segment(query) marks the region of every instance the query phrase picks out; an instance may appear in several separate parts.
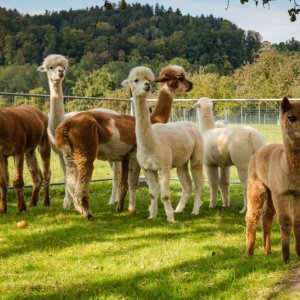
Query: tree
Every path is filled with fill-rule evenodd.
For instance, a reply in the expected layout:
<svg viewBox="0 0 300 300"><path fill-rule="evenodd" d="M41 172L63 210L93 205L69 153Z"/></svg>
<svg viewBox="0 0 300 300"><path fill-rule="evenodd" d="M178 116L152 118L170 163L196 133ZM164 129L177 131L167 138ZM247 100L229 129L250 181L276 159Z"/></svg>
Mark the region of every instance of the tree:
<svg viewBox="0 0 300 300"><path fill-rule="evenodd" d="M297 21L296 20L296 15L300 13L300 4L298 4L298 0L290 0L288 1L293 2L293 7L287 11L290 17L290 21L293 22ZM261 1L264 7L266 4L269 8L270 6L270 2L276 0L261 0ZM242 4L244 4L250 1L248 0L240 0L241 5ZM228 9L230 4L230 0L227 0L227 5L226 9ZM256 6L257 6L260 1L258 0L252 0L254 1Z"/></svg>

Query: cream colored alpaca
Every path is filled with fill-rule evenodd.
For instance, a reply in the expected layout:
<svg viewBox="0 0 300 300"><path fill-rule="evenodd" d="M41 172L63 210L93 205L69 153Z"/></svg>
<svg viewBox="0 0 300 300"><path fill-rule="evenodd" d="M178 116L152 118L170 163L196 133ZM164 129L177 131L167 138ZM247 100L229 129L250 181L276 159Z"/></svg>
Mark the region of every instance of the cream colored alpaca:
<svg viewBox="0 0 300 300"><path fill-rule="evenodd" d="M179 122L167 124L157 124L151 125L150 116L147 105L146 100L147 95L150 90L151 83L154 79L154 75L150 69L145 67L137 67L132 69L127 79L123 81L122 86L130 86L135 104L136 124L135 128L137 141L137 159L145 174L148 183L151 196L151 204L149 208L150 214L149 219L157 217L157 202L159 191L159 181L158 172L160 173L161 179L161 198L164 205L168 222L174 222L174 215L171 203L170 182L170 172L173 167L177 168L177 172L183 189L181 198L175 212L181 212L185 206L192 189L192 185L188 169L189 160L191 165L191 170L195 185L195 198L193 214L198 214L201 203L201 192L203 184L202 161L203 163L203 144L201 136L197 129L192 123L184 122Z"/></svg>
<svg viewBox="0 0 300 300"><path fill-rule="evenodd" d="M63 94L62 83L65 77L68 66L68 61L65 56L57 54L51 54L45 58L41 66L38 67L38 71L47 73L50 92L50 107L48 127L48 134L50 138L52 148L59 156L60 163L64 178L66 182L66 168L62 153L54 144L54 136L56 128L64 120L77 114L79 112L72 112L65 114ZM120 163L110 163L113 170L112 193L109 202L111 204L117 202L118 194L118 188L121 179L120 168L121 168ZM65 187L65 195L63 205L64 209L69 209L71 206L71 197L66 185ZM94 110L115 114L117 114L117 112L107 109L96 109Z"/></svg>
<svg viewBox="0 0 300 300"><path fill-rule="evenodd" d="M215 128L213 116L213 104L210 98L201 98L194 106L196 108L200 124L200 131L204 140L204 164L206 169L210 190L210 208L216 207L218 188L219 184L221 192L224 207L230 206L229 188L230 182L230 166L235 165L237 169L243 190L244 206L240 212L245 213L247 209L247 181L248 163L253 153L259 148L265 145L264 138L260 132L253 128L244 126L238 127Z"/></svg>

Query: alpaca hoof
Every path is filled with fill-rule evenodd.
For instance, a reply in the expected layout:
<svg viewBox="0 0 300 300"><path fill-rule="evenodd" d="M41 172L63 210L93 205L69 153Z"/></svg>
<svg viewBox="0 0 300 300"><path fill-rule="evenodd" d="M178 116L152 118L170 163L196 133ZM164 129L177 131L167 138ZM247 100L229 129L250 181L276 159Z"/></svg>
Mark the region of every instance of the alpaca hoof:
<svg viewBox="0 0 300 300"><path fill-rule="evenodd" d="M223 204L223 206L224 208L229 207L230 207L230 204L226 205L228 204Z"/></svg>
<svg viewBox="0 0 300 300"><path fill-rule="evenodd" d="M44 201L43 205L44 203L44 206L48 206L46 207L50 206L50 201L48 200L49 201Z"/></svg>
<svg viewBox="0 0 300 300"><path fill-rule="evenodd" d="M26 212L26 206L21 206L23 207L18 208L19 213Z"/></svg>
<svg viewBox="0 0 300 300"><path fill-rule="evenodd" d="M136 210L137 209L130 209L128 210L129 214L134 215L137 213Z"/></svg>
<svg viewBox="0 0 300 300"><path fill-rule="evenodd" d="M211 205L210 203L209 208L212 209L216 208L216 205Z"/></svg>
<svg viewBox="0 0 300 300"><path fill-rule="evenodd" d="M116 210L117 213L120 213L124 211L125 210L121 207L117 207Z"/></svg>
<svg viewBox="0 0 300 300"><path fill-rule="evenodd" d="M183 209L178 209L176 208L174 212L175 213L183 213Z"/></svg>
<svg viewBox="0 0 300 300"><path fill-rule="evenodd" d="M35 201L31 201L29 205L30 207L34 207L37 206L37 202Z"/></svg>
<svg viewBox="0 0 300 300"><path fill-rule="evenodd" d="M89 213L86 217L87 220L93 220L94 219L93 215Z"/></svg>
<svg viewBox="0 0 300 300"><path fill-rule="evenodd" d="M245 211L248 209L244 208L238 212L242 214L247 212Z"/></svg>
<svg viewBox="0 0 300 300"><path fill-rule="evenodd" d="M149 215L148 220L152 220L156 218L156 216L150 216Z"/></svg>
<svg viewBox="0 0 300 300"><path fill-rule="evenodd" d="M175 223L178 222L173 219L168 219L167 221L170 223Z"/></svg>
<svg viewBox="0 0 300 300"><path fill-rule="evenodd" d="M197 216L195 215L199 215L199 211L192 211L192 213L190 214Z"/></svg>
<svg viewBox="0 0 300 300"><path fill-rule="evenodd" d="M67 210L70 210L71 206L71 200L70 202L69 198L65 197L63 203L63 208Z"/></svg>

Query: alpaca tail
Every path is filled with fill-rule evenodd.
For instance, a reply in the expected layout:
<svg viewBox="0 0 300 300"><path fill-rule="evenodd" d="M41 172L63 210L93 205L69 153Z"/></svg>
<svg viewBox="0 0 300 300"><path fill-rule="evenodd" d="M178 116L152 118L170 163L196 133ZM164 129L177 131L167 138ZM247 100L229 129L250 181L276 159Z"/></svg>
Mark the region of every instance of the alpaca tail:
<svg viewBox="0 0 300 300"><path fill-rule="evenodd" d="M67 152L66 151L70 152L71 146L68 136L68 120L59 125L56 129L55 132L55 136L53 140L52 139L51 141L51 136L53 137L53 135L51 135L50 138L51 142L53 141L54 145L61 151Z"/></svg>
<svg viewBox="0 0 300 300"><path fill-rule="evenodd" d="M260 132L255 130L255 131L249 133L249 140L252 147L252 153L254 154L257 150L258 149L266 144L265 141L264 137Z"/></svg>

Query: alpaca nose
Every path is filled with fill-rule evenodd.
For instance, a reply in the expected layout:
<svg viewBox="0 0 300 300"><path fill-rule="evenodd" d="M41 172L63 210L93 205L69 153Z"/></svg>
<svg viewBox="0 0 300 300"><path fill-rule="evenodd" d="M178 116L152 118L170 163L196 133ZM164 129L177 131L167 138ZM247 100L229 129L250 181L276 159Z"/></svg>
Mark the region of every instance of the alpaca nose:
<svg viewBox="0 0 300 300"><path fill-rule="evenodd" d="M145 89L146 91L150 91L151 85L151 83L150 82L146 82L145 85Z"/></svg>
<svg viewBox="0 0 300 300"><path fill-rule="evenodd" d="M61 69L59 71L59 76L62 78L64 75L64 71L65 70Z"/></svg>

